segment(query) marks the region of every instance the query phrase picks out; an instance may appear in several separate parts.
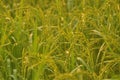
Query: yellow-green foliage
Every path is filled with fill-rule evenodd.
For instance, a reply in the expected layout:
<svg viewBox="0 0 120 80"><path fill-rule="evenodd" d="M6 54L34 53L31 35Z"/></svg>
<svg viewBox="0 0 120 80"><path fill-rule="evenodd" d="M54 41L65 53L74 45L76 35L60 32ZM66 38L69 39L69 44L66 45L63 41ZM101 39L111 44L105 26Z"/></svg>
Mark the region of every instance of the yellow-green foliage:
<svg viewBox="0 0 120 80"><path fill-rule="evenodd" d="M120 80L120 22L120 0L0 0L0 80Z"/></svg>

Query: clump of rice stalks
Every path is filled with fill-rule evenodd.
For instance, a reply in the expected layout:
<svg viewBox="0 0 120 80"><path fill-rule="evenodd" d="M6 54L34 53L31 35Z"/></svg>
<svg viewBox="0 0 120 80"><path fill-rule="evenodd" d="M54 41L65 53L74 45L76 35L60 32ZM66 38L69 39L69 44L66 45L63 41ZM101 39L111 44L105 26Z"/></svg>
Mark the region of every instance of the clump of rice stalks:
<svg viewBox="0 0 120 80"><path fill-rule="evenodd" d="M110 80L114 79L119 80L120 70L120 30L120 14L119 16L120 8L120 1L116 0L112 1L113 0L15 0L10 0L12 1L7 0L3 1L1 0L0 3L0 79L3 80L105 80L109 79Z"/></svg>

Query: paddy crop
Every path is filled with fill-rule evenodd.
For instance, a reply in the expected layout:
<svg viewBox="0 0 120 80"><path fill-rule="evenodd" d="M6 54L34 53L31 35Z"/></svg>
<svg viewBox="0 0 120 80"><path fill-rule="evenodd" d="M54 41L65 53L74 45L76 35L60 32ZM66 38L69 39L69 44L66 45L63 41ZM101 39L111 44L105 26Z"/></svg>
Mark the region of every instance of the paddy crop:
<svg viewBox="0 0 120 80"><path fill-rule="evenodd" d="M0 80L120 80L120 22L120 0L0 0Z"/></svg>

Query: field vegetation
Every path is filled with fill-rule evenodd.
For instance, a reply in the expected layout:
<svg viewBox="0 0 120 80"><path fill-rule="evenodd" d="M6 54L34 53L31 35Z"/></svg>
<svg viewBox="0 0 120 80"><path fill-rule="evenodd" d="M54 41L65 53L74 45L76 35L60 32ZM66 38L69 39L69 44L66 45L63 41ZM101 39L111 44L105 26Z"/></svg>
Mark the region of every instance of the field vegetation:
<svg viewBox="0 0 120 80"><path fill-rule="evenodd" d="M0 80L120 80L120 0L0 0Z"/></svg>

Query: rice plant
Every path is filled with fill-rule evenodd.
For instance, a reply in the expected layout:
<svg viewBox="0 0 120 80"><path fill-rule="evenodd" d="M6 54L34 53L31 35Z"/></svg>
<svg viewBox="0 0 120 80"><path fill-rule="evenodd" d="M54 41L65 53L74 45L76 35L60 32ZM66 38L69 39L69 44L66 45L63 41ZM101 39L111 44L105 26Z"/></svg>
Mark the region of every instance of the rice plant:
<svg viewBox="0 0 120 80"><path fill-rule="evenodd" d="M120 23L120 0L0 0L0 80L120 80Z"/></svg>

